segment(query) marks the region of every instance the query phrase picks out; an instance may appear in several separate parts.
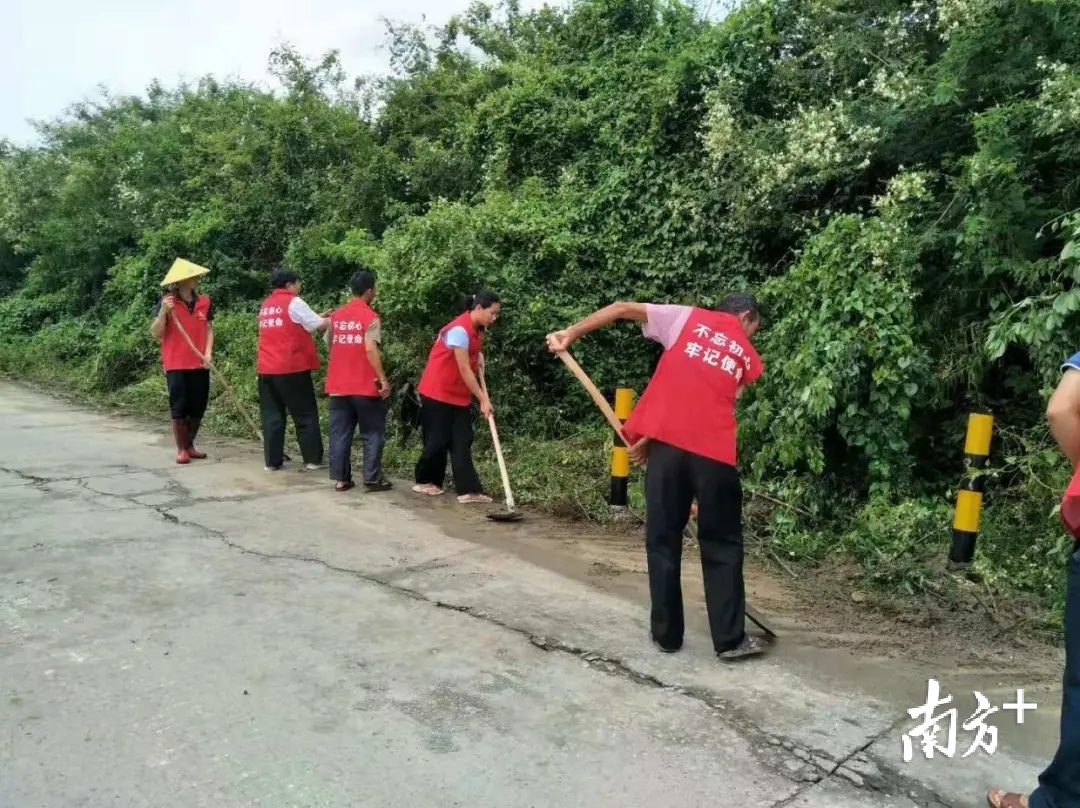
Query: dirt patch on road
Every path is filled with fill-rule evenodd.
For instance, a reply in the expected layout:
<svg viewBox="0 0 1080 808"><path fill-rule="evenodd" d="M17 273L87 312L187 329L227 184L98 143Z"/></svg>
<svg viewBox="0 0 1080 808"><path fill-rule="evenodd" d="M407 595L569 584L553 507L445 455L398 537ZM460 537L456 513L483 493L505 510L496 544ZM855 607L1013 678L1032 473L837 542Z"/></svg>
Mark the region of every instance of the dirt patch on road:
<svg viewBox="0 0 1080 808"><path fill-rule="evenodd" d="M992 669L1030 685L1056 686L1061 676L1062 652L1045 634L1037 635L1028 630L1038 617L1015 603L1009 608L991 602L989 593L969 598L937 598L932 595L890 601L858 589L855 569L839 564L797 567L748 559L746 566L747 600L783 638L784 646L847 653L865 662L912 665L955 673ZM641 525L633 519L606 528L531 515L516 525L498 525L485 520L483 511L468 511L447 498L436 500L408 497L408 508L421 510L450 534L486 545L514 552L529 561L583 581L595 588L648 604L648 585ZM697 542L684 541L683 574L688 630L708 632Z"/></svg>

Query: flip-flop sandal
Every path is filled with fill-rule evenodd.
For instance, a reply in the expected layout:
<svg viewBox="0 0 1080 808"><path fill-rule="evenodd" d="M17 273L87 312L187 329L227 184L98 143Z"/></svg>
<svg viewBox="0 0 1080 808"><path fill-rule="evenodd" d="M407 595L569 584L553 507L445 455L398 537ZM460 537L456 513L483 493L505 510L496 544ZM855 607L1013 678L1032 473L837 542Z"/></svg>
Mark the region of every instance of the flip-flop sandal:
<svg viewBox="0 0 1080 808"><path fill-rule="evenodd" d="M462 504L489 504L493 502L492 498L485 495L479 495L474 494L470 495L463 495L458 497L458 502Z"/></svg>
<svg viewBox="0 0 1080 808"><path fill-rule="evenodd" d="M990 788L987 794L987 802L991 808L1028 808L1028 796L1017 793L1006 792L999 788Z"/></svg>
<svg viewBox="0 0 1080 808"><path fill-rule="evenodd" d="M423 494L429 496L439 496L444 492L432 485L418 485L420 484L413 486L412 491L415 493Z"/></svg>
<svg viewBox="0 0 1080 808"><path fill-rule="evenodd" d="M349 490L355 487L355 482L350 480L345 482L338 482L335 486L335 491L340 492L344 492Z"/></svg>
<svg viewBox="0 0 1080 808"><path fill-rule="evenodd" d="M717 657L723 661L734 661L760 655L764 652L764 647L759 638L749 635L745 635L739 645L732 649L722 652L717 652ZM1012 806L1006 806L1006 808L1012 808Z"/></svg>

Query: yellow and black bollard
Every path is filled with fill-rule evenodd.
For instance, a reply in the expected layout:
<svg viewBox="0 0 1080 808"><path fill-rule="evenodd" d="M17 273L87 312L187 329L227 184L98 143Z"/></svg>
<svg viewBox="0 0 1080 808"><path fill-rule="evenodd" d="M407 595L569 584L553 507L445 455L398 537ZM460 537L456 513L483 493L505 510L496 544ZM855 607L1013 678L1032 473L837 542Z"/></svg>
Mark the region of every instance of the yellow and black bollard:
<svg viewBox="0 0 1080 808"><path fill-rule="evenodd" d="M966 564L972 562L978 534L986 477L980 472L987 465L992 440L993 416L983 413L969 415L965 445L965 475L957 495L954 518L952 546L949 560L953 563Z"/></svg>
<svg viewBox="0 0 1080 808"><path fill-rule="evenodd" d="M627 507L628 501L628 485L630 466L628 448L617 433L615 433L611 461L611 485L609 503L612 508L621 509ZM614 411L621 424L625 424L632 411L634 392L630 389L617 387L614 398Z"/></svg>

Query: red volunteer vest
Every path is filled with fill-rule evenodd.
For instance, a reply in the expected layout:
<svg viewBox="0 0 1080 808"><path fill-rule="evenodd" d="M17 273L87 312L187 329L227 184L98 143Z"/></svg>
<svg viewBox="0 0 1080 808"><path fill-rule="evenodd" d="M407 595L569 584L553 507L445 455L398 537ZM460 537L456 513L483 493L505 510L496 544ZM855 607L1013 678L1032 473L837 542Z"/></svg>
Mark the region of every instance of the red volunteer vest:
<svg viewBox="0 0 1080 808"><path fill-rule="evenodd" d="M738 386L750 384L762 374L763 366L737 318L730 314L694 308L675 343L663 354L657 369L625 426L628 439L635 443L642 435L734 467L737 458L735 405Z"/></svg>
<svg viewBox="0 0 1080 808"><path fill-rule="evenodd" d="M466 312L453 320L445 326L441 330L431 350L417 389L421 395L441 402L461 406L469 406L473 396L461 376L453 350L447 347L444 341L444 335L454 326L463 326L469 335L469 346L468 351L470 366L476 371L482 347L482 336L473 325L470 312Z"/></svg>
<svg viewBox="0 0 1080 808"><path fill-rule="evenodd" d="M1080 466L1078 466L1064 494L1060 507L1059 513L1061 521L1066 530L1076 539L1080 539Z"/></svg>
<svg viewBox="0 0 1080 808"><path fill-rule="evenodd" d="M364 301L357 299L336 310L331 316L331 340L327 369L325 390L328 395L377 397L379 393L375 383L376 375L368 357L365 338L369 327L378 316Z"/></svg>
<svg viewBox="0 0 1080 808"><path fill-rule="evenodd" d="M257 372L261 375L281 375L319 369L320 363L314 339L302 326L293 322L288 313L289 304L297 295L284 289L273 291L260 307L257 359Z"/></svg>
<svg viewBox="0 0 1080 808"><path fill-rule="evenodd" d="M196 293L197 299L191 312L180 298L179 294L175 294L175 305L168 315L161 341L161 355L163 368L167 371L199 369L203 367L201 359L192 350L184 339L177 327L177 321L199 351L205 352L208 340L209 328L208 315L210 307L210 297Z"/></svg>

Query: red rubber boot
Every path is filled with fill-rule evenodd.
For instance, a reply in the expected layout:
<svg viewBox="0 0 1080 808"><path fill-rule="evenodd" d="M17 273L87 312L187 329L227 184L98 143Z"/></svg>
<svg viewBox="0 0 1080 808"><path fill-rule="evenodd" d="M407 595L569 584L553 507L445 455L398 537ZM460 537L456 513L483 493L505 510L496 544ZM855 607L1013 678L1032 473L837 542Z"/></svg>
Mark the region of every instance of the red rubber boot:
<svg viewBox="0 0 1080 808"><path fill-rule="evenodd" d="M190 458L195 460L206 459L207 455L195 447L194 442L201 424L201 419L189 418L187 421L188 428L187 435L187 444L186 449Z"/></svg>
<svg viewBox="0 0 1080 808"><path fill-rule="evenodd" d="M176 464L186 464L190 463L190 456L187 449L188 437L188 425L186 419L176 419L172 420L174 437L177 448Z"/></svg>

